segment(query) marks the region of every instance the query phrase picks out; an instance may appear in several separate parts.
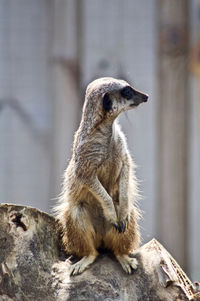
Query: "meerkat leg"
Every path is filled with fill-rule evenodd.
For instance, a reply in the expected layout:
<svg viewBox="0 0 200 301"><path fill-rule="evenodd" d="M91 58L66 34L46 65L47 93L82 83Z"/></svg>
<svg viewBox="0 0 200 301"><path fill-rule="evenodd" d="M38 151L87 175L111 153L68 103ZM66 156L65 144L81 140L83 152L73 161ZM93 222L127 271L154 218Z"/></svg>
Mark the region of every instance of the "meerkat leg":
<svg viewBox="0 0 200 301"><path fill-rule="evenodd" d="M95 260L98 255L96 248L98 247L98 238L97 238L93 227L91 223L90 218L87 211L81 206L77 206L70 209L70 211L66 212L62 222L65 225L63 233L63 244L68 254L72 254L78 257L82 257L82 259L76 263L71 265L70 271L70 275L76 275L81 273L89 267Z"/></svg>
<svg viewBox="0 0 200 301"><path fill-rule="evenodd" d="M133 171L131 167L132 165L132 161L129 154L126 155L126 161L124 158L123 166L122 166L119 178L119 198L118 219L118 231L121 232L125 232L128 226L131 211L134 210L136 220L138 220L139 216L139 211L134 209L134 207L132 208L133 204L133 200L130 194L136 196L138 195L136 181L134 180L134 176Z"/></svg>
<svg viewBox="0 0 200 301"><path fill-rule="evenodd" d="M112 225L117 227L117 216L113 202L112 198L111 197L103 186L96 175L92 179L85 181L85 185L86 184L88 189L95 197L98 200L102 207L106 218Z"/></svg>
<svg viewBox="0 0 200 301"><path fill-rule="evenodd" d="M111 228L110 229L106 234L104 238L104 243L106 248L110 249L114 254L116 258L119 262L126 273L130 274L133 270L137 268L138 263L136 258L128 256L139 246L140 240L140 235L136 218L135 217L134 210L131 214L129 223L127 228L125 231L120 233L117 229Z"/></svg>

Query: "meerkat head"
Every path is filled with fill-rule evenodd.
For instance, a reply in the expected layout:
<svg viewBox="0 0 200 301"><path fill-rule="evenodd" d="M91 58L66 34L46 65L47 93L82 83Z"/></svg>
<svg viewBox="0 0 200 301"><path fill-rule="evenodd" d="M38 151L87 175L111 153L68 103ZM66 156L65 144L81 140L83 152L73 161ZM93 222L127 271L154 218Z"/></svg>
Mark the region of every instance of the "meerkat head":
<svg viewBox="0 0 200 301"><path fill-rule="evenodd" d="M125 81L116 79L110 77L98 78L100 79L95 80L89 84L86 90L85 102L84 103L81 122L80 126L86 128L86 132L90 132L100 124L107 121L113 121L121 112L129 110L148 100L148 95L141 92L137 90Z"/></svg>
<svg viewBox="0 0 200 301"><path fill-rule="evenodd" d="M101 115L105 117L105 115L111 118L116 118L121 112L129 110L148 100L148 95L141 92L137 90L125 81L116 79L109 77L103 77L105 78L100 78L90 83L87 88L86 93L85 107L90 107L90 111L92 110L97 112ZM94 118L97 114L93 114Z"/></svg>

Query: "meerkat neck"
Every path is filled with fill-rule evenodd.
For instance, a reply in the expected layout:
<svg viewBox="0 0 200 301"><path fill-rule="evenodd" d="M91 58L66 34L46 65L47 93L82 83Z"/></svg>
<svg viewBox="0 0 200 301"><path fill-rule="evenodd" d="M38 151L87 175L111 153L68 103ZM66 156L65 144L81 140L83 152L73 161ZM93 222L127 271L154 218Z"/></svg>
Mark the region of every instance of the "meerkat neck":
<svg viewBox="0 0 200 301"><path fill-rule="evenodd" d="M100 136L101 138L101 142L103 145L107 145L112 139L112 137L115 137L116 131L116 129L115 120L103 120L105 121L94 125L93 127L89 126L90 127L85 126L85 122L81 123L75 135L75 141L74 139L73 149L75 150L77 146L86 143L91 140L92 141L94 141L95 137L99 137L97 138L98 142Z"/></svg>
<svg viewBox="0 0 200 301"><path fill-rule="evenodd" d="M93 135L95 132L96 131L102 131L102 133L109 134L109 133L112 134L113 124L114 124L114 120L110 118L95 118L91 116L91 118L90 119L88 115L87 117L89 118L85 119L87 118L82 119L79 129L82 134L82 135L87 136Z"/></svg>
<svg viewBox="0 0 200 301"><path fill-rule="evenodd" d="M104 122L102 122L96 125L95 129L100 130L104 133L106 134L110 134L111 135L113 131L114 124L114 120L104 120Z"/></svg>

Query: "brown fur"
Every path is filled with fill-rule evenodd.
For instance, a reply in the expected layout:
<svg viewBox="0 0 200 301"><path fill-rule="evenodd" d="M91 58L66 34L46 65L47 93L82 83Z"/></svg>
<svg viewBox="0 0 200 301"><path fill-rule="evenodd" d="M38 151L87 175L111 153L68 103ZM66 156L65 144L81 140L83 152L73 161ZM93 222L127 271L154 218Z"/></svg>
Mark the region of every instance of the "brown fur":
<svg viewBox="0 0 200 301"><path fill-rule="evenodd" d="M57 209L57 214L63 229L63 243L67 253L76 255L83 258L77 263L72 265L71 274L75 275L82 272L94 261L98 254L97 250L103 243L106 248L112 250L126 272L130 273L132 268L136 268L137 264L136 259L130 259L127 255L139 246L140 236L138 224L139 212L135 204L138 197L137 182L134 172L134 164L129 153L124 135L115 120L118 115L122 112L130 109L135 105L147 100L147 96L131 87L127 82L110 78L101 78L91 83L87 88L81 123L74 139L72 158L66 170L64 177L63 191ZM124 87L129 87L131 95L121 92Z"/></svg>

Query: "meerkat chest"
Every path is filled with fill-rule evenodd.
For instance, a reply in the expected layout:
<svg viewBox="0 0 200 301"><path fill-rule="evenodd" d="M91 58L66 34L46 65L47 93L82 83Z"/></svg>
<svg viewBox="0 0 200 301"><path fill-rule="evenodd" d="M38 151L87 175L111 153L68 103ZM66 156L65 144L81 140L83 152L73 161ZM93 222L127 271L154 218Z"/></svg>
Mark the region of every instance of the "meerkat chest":
<svg viewBox="0 0 200 301"><path fill-rule="evenodd" d="M113 150L99 167L97 173L98 177L102 184L106 187L115 185L118 180L122 167L122 161L120 157L114 151Z"/></svg>

